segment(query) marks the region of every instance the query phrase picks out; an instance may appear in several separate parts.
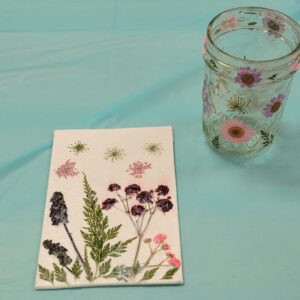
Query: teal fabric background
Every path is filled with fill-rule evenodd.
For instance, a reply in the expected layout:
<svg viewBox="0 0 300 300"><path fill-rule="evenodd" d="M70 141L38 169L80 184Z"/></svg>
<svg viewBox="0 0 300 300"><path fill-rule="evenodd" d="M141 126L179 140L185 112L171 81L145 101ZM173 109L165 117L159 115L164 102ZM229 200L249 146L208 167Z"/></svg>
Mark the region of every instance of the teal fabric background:
<svg viewBox="0 0 300 300"><path fill-rule="evenodd" d="M239 5L265 6L280 10L300 21L300 0L270 0L236 1L232 0L196 1L163 0L157 1L123 0L107 1L45 0L7 1L1 0L0 9L0 196L0 298L4 300L65 299L133 299L276 300L298 300L300 296L300 217L300 124L299 109L300 76L295 77L279 136L269 153L254 159L238 160L225 158L212 151L206 143L201 128L202 103L200 99L204 66L201 56L202 41L208 21L220 11ZM146 287L113 287L47 291L37 291L33 289L47 185L53 130L67 128L99 128L157 126L170 124L174 127L177 176L185 282L184 286Z"/></svg>

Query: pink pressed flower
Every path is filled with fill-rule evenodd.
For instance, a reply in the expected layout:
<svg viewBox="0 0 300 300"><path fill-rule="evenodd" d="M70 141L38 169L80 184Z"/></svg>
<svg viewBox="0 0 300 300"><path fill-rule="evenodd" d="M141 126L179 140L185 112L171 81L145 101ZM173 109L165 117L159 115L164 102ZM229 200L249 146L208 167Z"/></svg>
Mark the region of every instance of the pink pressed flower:
<svg viewBox="0 0 300 300"><path fill-rule="evenodd" d="M181 265L181 261L174 256L175 257L170 258L168 261L169 264L175 267L179 268Z"/></svg>
<svg viewBox="0 0 300 300"><path fill-rule="evenodd" d="M175 254L172 252L167 252L165 253L168 258L171 258L175 257Z"/></svg>
<svg viewBox="0 0 300 300"><path fill-rule="evenodd" d="M223 20L222 19L221 26L225 29L233 29L237 27L238 25L238 18L235 16L230 16L228 17Z"/></svg>
<svg viewBox="0 0 300 300"><path fill-rule="evenodd" d="M300 63L296 62L290 65L290 70L293 72L295 72L299 70L300 68Z"/></svg>
<svg viewBox="0 0 300 300"><path fill-rule="evenodd" d="M163 243L161 246L161 248L165 251L167 251L171 249L170 245L167 243Z"/></svg>
<svg viewBox="0 0 300 300"><path fill-rule="evenodd" d="M166 240L167 236L166 234L160 233L158 234L153 238L153 242L157 244L161 244Z"/></svg>
<svg viewBox="0 0 300 300"><path fill-rule="evenodd" d="M143 178L141 177L145 174L145 170L150 169L151 169L151 165L150 163L137 161L138 162L132 162L134 163L129 165L129 169L126 171L131 175L135 177L136 178Z"/></svg>
<svg viewBox="0 0 300 300"><path fill-rule="evenodd" d="M272 98L270 102L263 108L263 113L265 116L266 117L272 117L274 113L275 113L279 110L282 105L283 102L285 98L285 96L281 94L276 97Z"/></svg>
<svg viewBox="0 0 300 300"><path fill-rule="evenodd" d="M268 34L273 36L277 38L280 38L285 30L284 20L282 17L278 16L274 17L275 16L266 15L262 20L264 26L267 31Z"/></svg>
<svg viewBox="0 0 300 300"><path fill-rule="evenodd" d="M239 83L242 87L246 87L251 88L255 85L262 80L261 75L261 73L256 70L258 69L252 69L249 67L241 67L239 70L239 72L235 78L235 82Z"/></svg>
<svg viewBox="0 0 300 300"><path fill-rule="evenodd" d="M67 178L68 176L72 177L78 175L79 173L77 169L75 167L76 162L73 162L69 160L66 161L66 162L59 167L58 168L55 173L60 177L62 177Z"/></svg>
<svg viewBox="0 0 300 300"><path fill-rule="evenodd" d="M151 243L152 241L152 239L150 238L146 238L142 241L144 241L144 243Z"/></svg>
<svg viewBox="0 0 300 300"><path fill-rule="evenodd" d="M224 138L230 141L231 142L240 144L246 142L253 136L253 132L252 128L247 127L244 123L235 119L227 119L221 126L220 130L222 133Z"/></svg>

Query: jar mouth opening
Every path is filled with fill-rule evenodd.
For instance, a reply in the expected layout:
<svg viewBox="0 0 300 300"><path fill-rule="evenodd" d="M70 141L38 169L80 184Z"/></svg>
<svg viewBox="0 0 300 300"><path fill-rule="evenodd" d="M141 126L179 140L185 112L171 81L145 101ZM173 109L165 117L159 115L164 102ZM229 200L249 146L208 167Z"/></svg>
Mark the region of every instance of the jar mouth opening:
<svg viewBox="0 0 300 300"><path fill-rule="evenodd" d="M293 60L297 59L300 53L300 27L298 23L292 18L283 13L276 10L271 9L262 7L236 7L223 11L214 17L210 22L207 29L207 40L215 50L214 53L220 53L224 59L224 63L227 64L227 60L233 60L242 64L248 63L251 64L270 64L285 61L288 63ZM229 52L224 50L216 44L215 40L213 37L213 31L217 22L225 16L232 14L250 14L254 15L257 14L264 15L262 14L275 16L283 20L288 25L292 32L295 37L296 43L288 53L271 59L264 59L260 60L244 58L240 57ZM242 29L237 27L235 30L240 30Z"/></svg>

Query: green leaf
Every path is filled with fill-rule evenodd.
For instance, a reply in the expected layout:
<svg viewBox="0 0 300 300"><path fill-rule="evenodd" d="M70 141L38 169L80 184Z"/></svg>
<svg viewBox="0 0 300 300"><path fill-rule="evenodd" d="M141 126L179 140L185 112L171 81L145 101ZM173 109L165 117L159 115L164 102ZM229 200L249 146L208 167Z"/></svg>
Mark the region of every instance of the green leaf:
<svg viewBox="0 0 300 300"><path fill-rule="evenodd" d="M122 225L118 225L118 226L112 228L108 230L107 229L106 238L107 241L112 239L116 238Z"/></svg>
<svg viewBox="0 0 300 300"><path fill-rule="evenodd" d="M127 282L129 278L132 278L133 276L133 272L131 267L127 267L124 265L119 265L115 267L114 267L110 274L102 277L107 278L115 278L119 281L123 281Z"/></svg>
<svg viewBox="0 0 300 300"><path fill-rule="evenodd" d="M93 271L92 273L91 269L88 259L87 249L85 246L84 257L84 270L86 274L86 279L91 282L93 279Z"/></svg>
<svg viewBox="0 0 300 300"><path fill-rule="evenodd" d="M274 135L271 134L265 131L262 130L260 131L263 142L263 144L265 147L273 143Z"/></svg>
<svg viewBox="0 0 300 300"><path fill-rule="evenodd" d="M145 272L142 279L139 281L143 281L150 280L152 277L153 279L153 277L159 268L160 267L155 267L157 268L154 268Z"/></svg>
<svg viewBox="0 0 300 300"><path fill-rule="evenodd" d="M139 261L136 261L132 268L132 270L135 276L137 273L138 273L141 267Z"/></svg>
<svg viewBox="0 0 300 300"><path fill-rule="evenodd" d="M252 25L256 25L258 23L256 22L250 22L247 24L251 26Z"/></svg>
<svg viewBox="0 0 300 300"><path fill-rule="evenodd" d="M80 276L83 270L82 269L80 263L78 259L77 258L73 265L71 271L72 269L72 272L74 276L76 279L80 278Z"/></svg>
<svg viewBox="0 0 300 300"><path fill-rule="evenodd" d="M38 265L39 271L40 280L41 279L47 281L53 284L54 280L54 272L40 265Z"/></svg>
<svg viewBox="0 0 300 300"><path fill-rule="evenodd" d="M53 263L54 271L55 280L61 282L69 283L67 281L67 277L66 273L63 268L60 268L57 264Z"/></svg>
<svg viewBox="0 0 300 300"><path fill-rule="evenodd" d="M220 136L217 136L213 138L212 143L213 144L215 148L219 149L220 148L219 137Z"/></svg>
<svg viewBox="0 0 300 300"><path fill-rule="evenodd" d="M174 275L178 270L180 268L175 267L170 269L164 274L164 276L160 279L165 280L167 280L172 279Z"/></svg>
<svg viewBox="0 0 300 300"><path fill-rule="evenodd" d="M106 274L110 271L111 265L111 259L107 260L109 261L106 261L100 265L99 272L99 273L101 276Z"/></svg>

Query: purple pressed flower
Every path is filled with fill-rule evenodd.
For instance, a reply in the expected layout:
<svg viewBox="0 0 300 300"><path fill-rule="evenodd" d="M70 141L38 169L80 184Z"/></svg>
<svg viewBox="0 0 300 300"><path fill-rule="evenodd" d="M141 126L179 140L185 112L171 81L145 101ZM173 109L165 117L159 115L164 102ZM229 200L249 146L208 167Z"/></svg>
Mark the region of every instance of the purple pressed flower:
<svg viewBox="0 0 300 300"><path fill-rule="evenodd" d="M266 117L272 117L274 113L275 113L279 110L282 105L283 102L285 98L285 96L281 94L280 94L276 97L272 98L270 102L263 108L263 113L265 116Z"/></svg>
<svg viewBox="0 0 300 300"><path fill-rule="evenodd" d="M127 195L131 195L136 194L141 191L141 187L140 186L136 184L134 184L127 186L125 189L126 196Z"/></svg>
<svg viewBox="0 0 300 300"><path fill-rule="evenodd" d="M285 30L284 20L282 17L276 16L277 17L269 16L265 16L262 20L264 26L267 31L268 34L273 36L277 38L280 38Z"/></svg>
<svg viewBox="0 0 300 300"><path fill-rule="evenodd" d="M173 203L168 199L161 199L156 202L156 206L163 212L167 212L173 208Z"/></svg>
<svg viewBox="0 0 300 300"><path fill-rule="evenodd" d="M52 240L44 240L43 243L44 248L48 250L49 255L53 255L57 257L59 261L60 265L65 266L69 265L72 261L72 259L67 255L67 251L69 251L59 243L53 243Z"/></svg>
<svg viewBox="0 0 300 300"><path fill-rule="evenodd" d="M55 172L59 177L63 177L67 179L69 177L73 177L78 175L79 173L79 171L75 168L76 162L70 160L70 159L65 162L65 163L58 167L58 168Z"/></svg>
<svg viewBox="0 0 300 300"><path fill-rule="evenodd" d="M240 84L243 87L247 86L245 87L251 88L256 85L256 84L262 80L261 75L261 73L256 70L258 69L252 69L249 67L241 67L239 70L239 72L235 78L235 82Z"/></svg>
<svg viewBox="0 0 300 300"><path fill-rule="evenodd" d="M148 191L143 191L138 194L137 194L136 198L141 204L148 203L153 203L152 199L153 197L153 191L147 192Z"/></svg>
<svg viewBox="0 0 300 300"><path fill-rule="evenodd" d="M157 194L157 195L161 196L160 195L164 196L168 194L169 192L169 187L165 185L159 185L155 191Z"/></svg>
<svg viewBox="0 0 300 300"><path fill-rule="evenodd" d="M54 192L50 201L52 204L50 208L50 216L52 223L52 225L58 225L61 223L65 224L68 223L68 219L67 208L64 198L63 194L60 192Z"/></svg>
<svg viewBox="0 0 300 300"><path fill-rule="evenodd" d="M114 206L118 201L114 198L110 198L106 199L106 200L102 202L102 209L107 210L108 210Z"/></svg>
<svg viewBox="0 0 300 300"><path fill-rule="evenodd" d="M135 205L131 207L131 214L134 216L140 216L144 213L145 209L145 207L141 205Z"/></svg>
<svg viewBox="0 0 300 300"><path fill-rule="evenodd" d="M109 191L112 192L117 191L121 189L121 186L115 183L114 184L110 184L108 188Z"/></svg>

